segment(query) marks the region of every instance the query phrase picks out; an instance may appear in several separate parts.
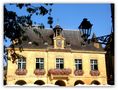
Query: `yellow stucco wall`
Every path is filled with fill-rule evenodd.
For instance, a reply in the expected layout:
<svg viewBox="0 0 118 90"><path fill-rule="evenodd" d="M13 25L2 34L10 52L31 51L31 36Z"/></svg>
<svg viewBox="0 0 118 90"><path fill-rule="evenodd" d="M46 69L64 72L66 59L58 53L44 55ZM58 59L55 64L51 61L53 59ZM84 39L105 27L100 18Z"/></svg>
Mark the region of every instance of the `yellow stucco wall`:
<svg viewBox="0 0 118 90"><path fill-rule="evenodd" d="M27 81L25 82L28 84L34 84L35 81L40 80L44 81L46 85L47 84L56 84L54 83L58 80L56 79L52 79L52 81L48 75L48 70L56 68L56 58L63 58L64 60L64 68L69 68L73 71L72 72L68 77L68 80L64 79L60 79L65 82L66 86L74 86L74 83L78 80L82 80L85 84L90 85L93 80L96 80L100 82L100 84L104 85L107 84L106 68L105 57L105 52L89 51L78 51L72 50L69 52L59 52L54 51L54 52L49 50L29 49L24 49L24 51L20 52L17 48L16 53L17 53L26 57L26 64L27 74L25 75L16 75L15 72L17 68L17 64L15 62L13 65L12 60L8 60L7 78L7 83L8 85L12 85L16 83L16 81L21 80ZM35 68L36 58L44 58L44 68L46 72L46 74L41 76L36 76L34 73ZM98 76L91 76L90 73L90 59L97 59L98 61L98 68L100 72L100 75ZM74 59L82 59L83 68L84 74L81 76L76 76L74 75L75 65ZM10 52L8 52L9 54L9 58L10 56Z"/></svg>

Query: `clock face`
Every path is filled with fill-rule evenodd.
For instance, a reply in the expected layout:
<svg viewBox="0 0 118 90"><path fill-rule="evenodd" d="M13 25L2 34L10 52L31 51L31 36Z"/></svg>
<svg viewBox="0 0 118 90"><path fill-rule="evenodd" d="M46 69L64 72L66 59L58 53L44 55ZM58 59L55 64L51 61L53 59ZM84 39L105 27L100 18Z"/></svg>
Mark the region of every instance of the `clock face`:
<svg viewBox="0 0 118 90"><path fill-rule="evenodd" d="M62 45L62 41L61 40L57 40L57 44L56 42L57 46L57 47L61 47Z"/></svg>

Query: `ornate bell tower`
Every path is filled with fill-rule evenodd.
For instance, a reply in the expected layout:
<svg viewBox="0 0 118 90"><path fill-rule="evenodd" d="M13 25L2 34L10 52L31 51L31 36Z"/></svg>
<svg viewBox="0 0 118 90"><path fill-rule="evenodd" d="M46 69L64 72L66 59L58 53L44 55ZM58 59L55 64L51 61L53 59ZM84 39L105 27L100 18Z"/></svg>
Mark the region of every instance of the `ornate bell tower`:
<svg viewBox="0 0 118 90"><path fill-rule="evenodd" d="M62 35L62 31L63 29L58 25L56 25L53 30L54 32L54 39L53 37L54 43L54 48L57 49L64 49L64 43L65 39Z"/></svg>

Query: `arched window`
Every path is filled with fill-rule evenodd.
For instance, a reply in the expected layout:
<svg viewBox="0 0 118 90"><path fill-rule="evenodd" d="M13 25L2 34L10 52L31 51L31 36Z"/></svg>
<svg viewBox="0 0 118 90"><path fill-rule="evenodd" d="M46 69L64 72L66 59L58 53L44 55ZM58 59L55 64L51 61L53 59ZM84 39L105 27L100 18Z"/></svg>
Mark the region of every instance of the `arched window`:
<svg viewBox="0 0 118 90"><path fill-rule="evenodd" d="M14 84L17 85L23 85L27 83L23 80L19 80Z"/></svg>
<svg viewBox="0 0 118 90"><path fill-rule="evenodd" d="M55 83L55 85L64 86L66 86L65 82L61 80L57 80Z"/></svg>
<svg viewBox="0 0 118 90"><path fill-rule="evenodd" d="M74 83L74 87L75 86L79 84L83 85L85 83L83 81L79 80L78 80Z"/></svg>
<svg viewBox="0 0 118 90"><path fill-rule="evenodd" d="M100 82L96 80L95 80L91 82L91 84L100 85Z"/></svg>
<svg viewBox="0 0 118 90"><path fill-rule="evenodd" d="M39 85L44 85L45 83L45 82L41 80L38 80L33 83Z"/></svg>

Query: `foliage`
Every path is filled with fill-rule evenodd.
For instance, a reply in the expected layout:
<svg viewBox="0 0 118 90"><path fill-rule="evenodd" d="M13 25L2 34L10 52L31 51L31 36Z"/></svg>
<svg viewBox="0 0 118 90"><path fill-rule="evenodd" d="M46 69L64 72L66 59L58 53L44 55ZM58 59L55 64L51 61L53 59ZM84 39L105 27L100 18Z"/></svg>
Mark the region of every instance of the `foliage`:
<svg viewBox="0 0 118 90"><path fill-rule="evenodd" d="M48 25L49 23L50 27L52 27L53 19L52 21L53 17L52 19L51 14L52 9L50 7L49 11L46 7L48 5L52 6L52 4L47 4L41 5L36 7L31 4L9 4L12 5L17 5L15 6L22 10L22 8L24 8L25 6L27 13L28 11L28 15L26 16L19 16L15 13L17 12L10 11L9 12L4 4L4 38L8 37L11 41L17 38L19 39L25 32L22 27L28 27L32 26L33 22L31 19L31 18L33 15L34 14L38 15L41 16L39 15L45 16L43 15L49 14L48 21ZM43 29L46 27L41 23L39 27L42 29Z"/></svg>
<svg viewBox="0 0 118 90"><path fill-rule="evenodd" d="M21 41L25 41L29 40L29 37L26 35L25 34L27 29L22 28L25 27L32 27L33 23L33 21L31 19L34 14L41 16L45 16L45 15L49 14L49 17L51 17L51 13L52 9L50 8L46 8L46 6L52 6L53 4L51 3L41 4L38 6L37 7L32 4L27 3L25 4L21 3L17 4L18 3L14 4L8 4L9 5L14 5L20 9L22 12L23 8L26 8L26 10L28 13L28 15L21 16L17 15L17 13L13 11L9 11L6 6L7 4L5 4L4 7L4 39L5 41L7 37L8 38L12 41L11 47L12 46L13 49L14 47L14 45L16 44L20 44L23 42ZM7 61L7 53L6 46L4 46L4 60ZM49 19L48 18L48 23L52 29L53 18ZM40 29L44 29L45 27L42 22L39 26ZM16 55L14 54L12 54L12 58L13 62L15 61L16 57ZM23 50L22 47L19 47L20 52L21 51ZM37 42L34 41L33 44L38 45ZM37 31L37 32L33 31L36 33L38 32L40 38L41 34L40 36L40 32ZM35 22L34 24L36 24Z"/></svg>

